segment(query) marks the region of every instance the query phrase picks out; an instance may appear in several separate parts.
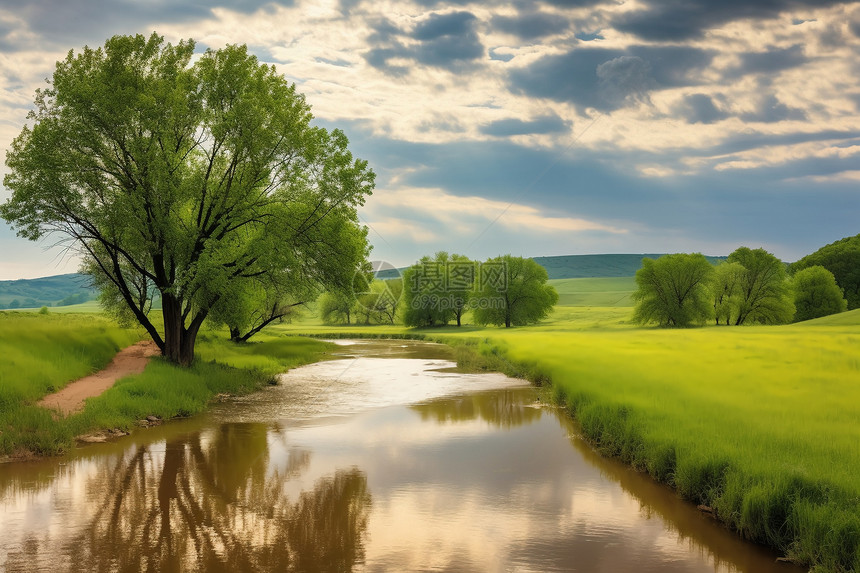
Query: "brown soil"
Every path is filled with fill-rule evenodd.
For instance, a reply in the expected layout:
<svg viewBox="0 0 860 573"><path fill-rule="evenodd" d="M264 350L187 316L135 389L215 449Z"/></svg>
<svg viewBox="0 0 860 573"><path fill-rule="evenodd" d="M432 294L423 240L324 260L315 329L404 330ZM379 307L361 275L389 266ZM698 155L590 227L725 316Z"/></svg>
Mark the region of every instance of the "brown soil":
<svg viewBox="0 0 860 573"><path fill-rule="evenodd" d="M45 397L37 403L40 406L55 410L65 415L79 411L83 408L85 399L99 395L109 388L119 379L130 375L142 373L151 356L158 355L159 350L154 342L148 340L139 342L120 351L106 368L95 373L70 383L61 390Z"/></svg>

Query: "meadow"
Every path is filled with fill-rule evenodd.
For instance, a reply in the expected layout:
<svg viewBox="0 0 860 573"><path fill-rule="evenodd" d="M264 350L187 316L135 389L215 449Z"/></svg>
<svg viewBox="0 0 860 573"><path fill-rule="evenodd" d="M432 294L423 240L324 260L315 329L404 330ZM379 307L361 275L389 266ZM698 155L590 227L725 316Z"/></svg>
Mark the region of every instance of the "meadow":
<svg viewBox="0 0 860 573"><path fill-rule="evenodd" d="M143 338L142 329L121 328L98 314L85 312L92 303L63 308L64 313L0 312L0 383L0 457L60 454L72 447L77 436L108 429L118 433L131 431L141 419L152 416L162 419L189 416L203 411L210 402L221 394L240 395L257 390L273 382L275 375L296 366L321 359L331 345L321 341L278 334L262 334L256 344L237 346L229 341L226 332L208 331L201 334L198 346L198 359L192 368L181 369L158 358L152 359L143 374L123 378L101 396L88 399L83 411L66 417L55 417L49 410L34 405L40 398L63 387L69 382L105 367L118 350Z"/></svg>
<svg viewBox="0 0 860 573"><path fill-rule="evenodd" d="M85 411L64 421L69 439L84 428L127 426L147 414L167 417L197 413L219 392L236 393L252 391L282 368L320 358L326 350L325 343L298 337L409 337L443 341L455 347L462 368L499 370L549 386L552 397L578 421L583 435L602 453L619 458L675 489L684 498L706 509L745 538L771 546L819 572L860 571L860 353L860 310L787 326L713 327L678 330L636 327L630 323L632 278L553 280L562 302L542 324L523 328L481 328L473 326L411 329L400 326L327 326L310 314L292 323L272 326L257 345L233 346L222 332L203 333L198 349L199 362L184 373L156 359L141 376L123 380L101 398L89 400ZM104 353L83 361L90 369L133 336L102 321L87 320L104 340ZM80 318L32 315L30 326L48 320L41 335L35 328L30 344L40 343L66 319L81 326ZM29 399L69 373L54 372ZM0 449L14 422L2 419ZM176 397L175 387L188 388Z"/></svg>

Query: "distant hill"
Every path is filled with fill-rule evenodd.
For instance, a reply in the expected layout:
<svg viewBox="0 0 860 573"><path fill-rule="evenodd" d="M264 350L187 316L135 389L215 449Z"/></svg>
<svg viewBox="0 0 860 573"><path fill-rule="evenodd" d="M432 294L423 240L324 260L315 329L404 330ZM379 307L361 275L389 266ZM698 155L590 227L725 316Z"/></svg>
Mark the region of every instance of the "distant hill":
<svg viewBox="0 0 860 573"><path fill-rule="evenodd" d="M89 286L89 278L84 275L73 273L33 279L25 279L0 281L0 309L33 308L44 306L63 306L85 302L97 297L97 291Z"/></svg>
<svg viewBox="0 0 860 573"><path fill-rule="evenodd" d="M538 257L532 258L546 269L550 279L583 278L608 278L631 277L642 267L642 258L647 257L655 259L660 257L664 254L601 254L597 255L577 255ZM723 261L728 257L709 257L707 259L713 264Z"/></svg>
<svg viewBox="0 0 860 573"><path fill-rule="evenodd" d="M611 278L632 277L641 267L643 257L658 258L664 254L599 254L597 255L577 255L534 257L532 258L546 269L550 279L593 278ZM404 269L393 269L389 267L377 270L377 277L381 279L399 278ZM707 259L713 264L723 261L728 257L716 257L708 256Z"/></svg>

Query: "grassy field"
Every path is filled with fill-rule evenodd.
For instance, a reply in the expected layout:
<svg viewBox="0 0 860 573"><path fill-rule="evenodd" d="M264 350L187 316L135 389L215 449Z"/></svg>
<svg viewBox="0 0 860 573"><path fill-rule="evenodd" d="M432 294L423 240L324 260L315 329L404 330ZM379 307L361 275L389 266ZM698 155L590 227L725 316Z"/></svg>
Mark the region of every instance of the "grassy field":
<svg viewBox="0 0 860 573"><path fill-rule="evenodd" d="M465 327L410 329L400 326L325 326L311 316L291 324L272 327L259 344L235 347L220 334L203 334L198 348L199 364L183 373L155 360L143 375L127 379L64 423L71 433L86 427L120 427L149 412L166 417L197 412L229 382L229 392L244 392L259 387L272 372L319 357L325 344L286 336L306 334L318 337L424 337L448 342L458 349L458 357L473 367L489 367L551 385L555 398L579 421L584 435L602 452L620 458L674 488L689 501L712 507L718 518L747 538L770 545L821 572L860 571L860 310L793 325L664 330L630 325L632 278L607 279L570 279L553 281L563 301L541 325L516 329ZM29 314L30 325L53 320L27 344L37 344L62 322L63 316ZM128 335L96 324L106 338Z"/></svg>
<svg viewBox="0 0 860 573"><path fill-rule="evenodd" d="M32 312L2 312L0 316L0 383L0 456L61 453L72 447L76 436L102 429L130 430L138 420L150 415L165 419L199 413L217 394L243 394L262 388L279 372L320 359L330 345L319 340L264 334L254 344L238 345L230 343L225 332L205 332L200 335L197 361L191 369L180 369L158 358L152 360L143 374L122 379L101 396L89 399L83 412L55 420L50 411L34 405L39 399L75 380L105 366L118 350L142 338L142 332L136 329L122 329L96 314L40 314Z"/></svg>

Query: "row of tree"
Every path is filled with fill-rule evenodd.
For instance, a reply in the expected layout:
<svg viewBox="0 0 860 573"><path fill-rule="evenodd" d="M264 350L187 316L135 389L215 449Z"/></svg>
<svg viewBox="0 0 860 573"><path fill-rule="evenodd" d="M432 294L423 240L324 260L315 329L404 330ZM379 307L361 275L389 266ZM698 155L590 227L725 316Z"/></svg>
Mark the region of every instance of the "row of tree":
<svg viewBox="0 0 860 573"><path fill-rule="evenodd" d="M470 311L473 321L478 325L518 326L536 323L546 317L559 298L553 287L547 284L548 276L544 268L531 259L506 255L478 262L461 255L438 252L433 256L425 256L405 271L402 278L372 281L372 277L362 274L352 291L333 291L324 294L318 301L318 311L324 322L331 324L345 323L392 324L399 320L405 325L418 327L446 325L454 321L460 327L466 312Z"/></svg>
<svg viewBox="0 0 860 573"><path fill-rule="evenodd" d="M642 267L636 274L637 291L633 295L635 302L634 321L641 324L655 323L665 326L684 327L713 320L717 325L778 324L815 318L846 310L847 304L833 274L821 265L797 265L793 278L784 263L765 250L740 247L728 256L726 261L713 267L702 254L673 254L656 259L644 258Z"/></svg>

